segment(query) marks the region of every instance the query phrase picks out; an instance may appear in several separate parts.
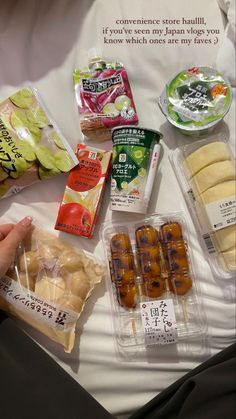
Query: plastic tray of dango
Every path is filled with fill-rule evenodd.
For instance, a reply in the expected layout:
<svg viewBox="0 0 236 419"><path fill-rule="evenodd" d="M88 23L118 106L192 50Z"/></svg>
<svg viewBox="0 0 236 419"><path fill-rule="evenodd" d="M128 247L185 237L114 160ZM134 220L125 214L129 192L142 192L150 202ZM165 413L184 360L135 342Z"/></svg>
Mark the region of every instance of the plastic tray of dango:
<svg viewBox="0 0 236 419"><path fill-rule="evenodd" d="M187 227L182 212L168 215L160 215L154 214L140 221L131 224L125 223L106 223L103 230L102 236L108 264L109 275L107 277L107 283L111 300L115 335L118 345L125 347L141 345L145 347L154 344L165 344L174 343L180 340L205 334L206 324L197 283L192 253L189 244Z"/></svg>

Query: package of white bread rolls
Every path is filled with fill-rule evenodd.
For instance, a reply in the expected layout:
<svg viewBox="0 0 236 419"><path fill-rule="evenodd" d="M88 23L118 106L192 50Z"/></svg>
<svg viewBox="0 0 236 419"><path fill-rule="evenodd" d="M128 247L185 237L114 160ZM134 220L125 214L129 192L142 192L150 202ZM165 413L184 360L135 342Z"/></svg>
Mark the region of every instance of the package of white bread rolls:
<svg viewBox="0 0 236 419"><path fill-rule="evenodd" d="M203 248L208 256L208 260L214 272L214 274L223 279L234 278L236 270L236 175L235 160L229 142L224 134L218 133L207 138L190 143L182 147L177 148L171 155L171 161L193 219L196 228L199 233Z"/></svg>
<svg viewBox="0 0 236 419"><path fill-rule="evenodd" d="M48 232L35 226L30 234L18 248L15 260L5 276L0 279L0 308L26 322L62 346L66 352L71 352L74 345L76 323L82 311L86 306L86 301L92 292L96 284L101 281L104 273L104 266L92 256L79 249L73 247Z"/></svg>

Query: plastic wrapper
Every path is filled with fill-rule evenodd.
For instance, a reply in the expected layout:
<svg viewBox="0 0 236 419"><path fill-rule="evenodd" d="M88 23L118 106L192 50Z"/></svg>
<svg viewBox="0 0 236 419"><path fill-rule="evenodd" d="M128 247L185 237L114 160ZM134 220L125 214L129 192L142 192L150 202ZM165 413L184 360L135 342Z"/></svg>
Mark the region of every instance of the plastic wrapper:
<svg viewBox="0 0 236 419"><path fill-rule="evenodd" d="M163 92L159 99L159 106L169 122L174 126L180 129L182 133L189 135L198 136L208 133L214 128L216 124L220 122L228 111L230 107L232 99L232 91L229 83L223 75L215 69L211 67L201 66L191 67L180 72L172 79L167 83Z"/></svg>
<svg viewBox="0 0 236 419"><path fill-rule="evenodd" d="M113 315L115 340L117 351L121 357L134 356L139 352L145 353L151 345L160 345L175 344L184 339L189 339L205 335L206 328L205 317L201 304L201 300L197 282L196 272L189 244L188 231L183 215L178 212L166 215L160 215L154 214L138 222L128 223L111 223L104 226L102 236L110 274L107 279L107 283L110 295Z"/></svg>
<svg viewBox="0 0 236 419"><path fill-rule="evenodd" d="M70 170L77 164L77 160L71 148L50 117L35 88L26 87L11 96L4 101L0 103L0 199L7 197L38 181L40 181Z"/></svg>
<svg viewBox="0 0 236 419"><path fill-rule="evenodd" d="M227 140L223 134L219 134L176 149L170 157L174 170L181 187L204 249L205 249L211 267L216 275L223 279L231 278L235 277L236 263L236 171L234 158Z"/></svg>
<svg viewBox="0 0 236 419"><path fill-rule="evenodd" d="M80 124L82 132L87 138L97 141L111 140L111 128L123 125L134 125L138 124L138 118L128 77L127 72L123 64L117 62L113 63L108 63L100 57L96 57L89 61L87 70L75 69L73 76L76 99L80 116Z"/></svg>
<svg viewBox="0 0 236 419"><path fill-rule="evenodd" d="M74 248L46 231L34 227L32 232L18 248L14 264L0 281L0 308L23 320L56 342L63 346L66 352L71 352L74 344L76 323L95 285L100 282L104 273L104 266L90 255L85 254L82 250Z"/></svg>

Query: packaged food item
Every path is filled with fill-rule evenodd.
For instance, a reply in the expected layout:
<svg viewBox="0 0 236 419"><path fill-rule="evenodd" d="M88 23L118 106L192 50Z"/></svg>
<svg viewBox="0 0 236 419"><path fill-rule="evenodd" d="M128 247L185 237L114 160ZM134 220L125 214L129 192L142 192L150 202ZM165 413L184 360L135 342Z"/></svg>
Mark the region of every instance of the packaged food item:
<svg viewBox="0 0 236 419"><path fill-rule="evenodd" d="M129 309L131 308L135 308L137 303L137 297L138 289L136 285L136 277L134 256L131 245L129 235L125 233L119 233L112 236L110 243L111 255L111 263L114 280L114 284L116 289L117 299L119 304Z"/></svg>
<svg viewBox="0 0 236 419"><path fill-rule="evenodd" d="M159 142L163 135L157 131L138 127L130 126L114 128L112 133L113 149L112 169L111 192L111 210L146 213L148 206L155 177L160 153L160 146Z"/></svg>
<svg viewBox="0 0 236 419"><path fill-rule="evenodd" d="M91 140L102 141L111 139L111 129L116 126L131 124L138 124L138 118L129 81L127 73L123 64L117 62L113 63L106 62L96 50L92 49L89 59L88 66L86 70L75 69L73 75L75 89L76 99L80 116L80 124L83 134Z"/></svg>
<svg viewBox="0 0 236 419"><path fill-rule="evenodd" d="M4 101L0 103L0 199L7 197L36 182L59 174L63 172L67 172L74 167L77 162L75 155L67 142L60 132L55 124L48 115L36 89L27 87L14 94Z"/></svg>
<svg viewBox="0 0 236 419"><path fill-rule="evenodd" d="M60 240L55 236L39 228L35 228L32 232L18 248L15 262L4 277L0 278L0 308L23 320L56 342L63 346L66 352L71 352L74 344L76 323L95 285L100 282L104 273L104 266L92 256L79 249L75 248Z"/></svg>
<svg viewBox="0 0 236 419"><path fill-rule="evenodd" d="M107 278L107 284L111 300L116 342L118 353L124 355L147 350L148 345L164 345L177 342L183 339L204 336L206 330L205 317L201 305L201 301L197 283L197 277L189 243L187 226L182 213L174 213L166 215L160 215L154 214L134 223L108 223L104 224L102 236L108 267L110 274Z"/></svg>
<svg viewBox="0 0 236 419"><path fill-rule="evenodd" d="M109 170L112 155L111 151L107 151L91 147L84 144L78 144L76 152L78 161L78 165L70 172L62 201L60 206L56 223L55 229L82 236L89 238L92 237L104 192L105 185Z"/></svg>
<svg viewBox="0 0 236 419"><path fill-rule="evenodd" d="M171 161L176 175L181 187L187 203L203 244L204 248L206 247L209 262L216 275L222 278L229 278L235 276L236 266L236 174L235 162L231 151L227 141L223 134L219 134L176 149L171 156Z"/></svg>
<svg viewBox="0 0 236 419"><path fill-rule="evenodd" d="M186 69L180 72L171 80L166 85L165 89L159 99L159 106L169 122L173 125L181 130L184 134L197 136L208 133L224 118L230 107L232 98L232 94L230 85L223 75L214 68L203 66Z"/></svg>

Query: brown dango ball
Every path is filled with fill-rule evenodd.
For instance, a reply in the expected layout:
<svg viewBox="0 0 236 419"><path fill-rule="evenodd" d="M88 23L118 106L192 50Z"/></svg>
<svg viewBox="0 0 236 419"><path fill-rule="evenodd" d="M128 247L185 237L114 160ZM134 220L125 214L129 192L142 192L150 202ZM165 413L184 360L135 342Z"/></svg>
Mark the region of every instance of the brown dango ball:
<svg viewBox="0 0 236 419"><path fill-rule="evenodd" d="M112 258L112 265L115 272L121 269L130 270L134 270L134 259L133 254L129 253L122 253L120 254L115 254Z"/></svg>
<svg viewBox="0 0 236 419"><path fill-rule="evenodd" d="M165 242L173 241L178 240L182 240L182 230L180 224L176 222L172 222L174 223L165 223L165 224L161 226L161 239Z"/></svg>
<svg viewBox="0 0 236 419"><path fill-rule="evenodd" d="M181 241L174 241L167 243L167 254L169 258L174 256L175 257L186 257L186 249L185 244L183 240L179 240Z"/></svg>
<svg viewBox="0 0 236 419"><path fill-rule="evenodd" d="M192 287L192 280L189 276L188 274L173 274L169 280L169 287L171 292L178 295L185 295Z"/></svg>
<svg viewBox="0 0 236 419"><path fill-rule="evenodd" d="M187 271L189 270L189 266L188 261L186 257L181 258L175 257L171 256L173 257L169 257L169 261L170 269L172 272L180 272Z"/></svg>
<svg viewBox="0 0 236 419"><path fill-rule="evenodd" d="M153 276L160 275L161 269L160 265L156 262L148 261L143 262L145 263L140 263L140 267L142 275L149 275Z"/></svg>
<svg viewBox="0 0 236 419"><path fill-rule="evenodd" d="M153 227L149 225L145 225L147 226L143 226L137 229L135 233L136 239L136 243L139 248L154 246L156 246L158 241L158 234L157 230Z"/></svg>
<svg viewBox="0 0 236 419"><path fill-rule="evenodd" d="M152 246L154 247L140 248L138 253L139 255L140 260L144 261L147 260L154 261L158 261L160 258L160 251L158 246Z"/></svg>
<svg viewBox="0 0 236 419"><path fill-rule="evenodd" d="M127 235L129 234L122 233L118 233L120 234L116 234L111 238L110 245L112 254L126 252L131 252L132 250L129 236Z"/></svg>
<svg viewBox="0 0 236 419"><path fill-rule="evenodd" d="M136 286L134 285L124 285L118 288L117 289L117 298L120 305L128 309L136 308L137 300Z"/></svg>
<svg viewBox="0 0 236 419"><path fill-rule="evenodd" d="M160 276L158 276L154 279L153 279L145 281L144 282L142 285L142 293L147 296L151 298L157 298L161 296L165 290L165 284L162 280Z"/></svg>

